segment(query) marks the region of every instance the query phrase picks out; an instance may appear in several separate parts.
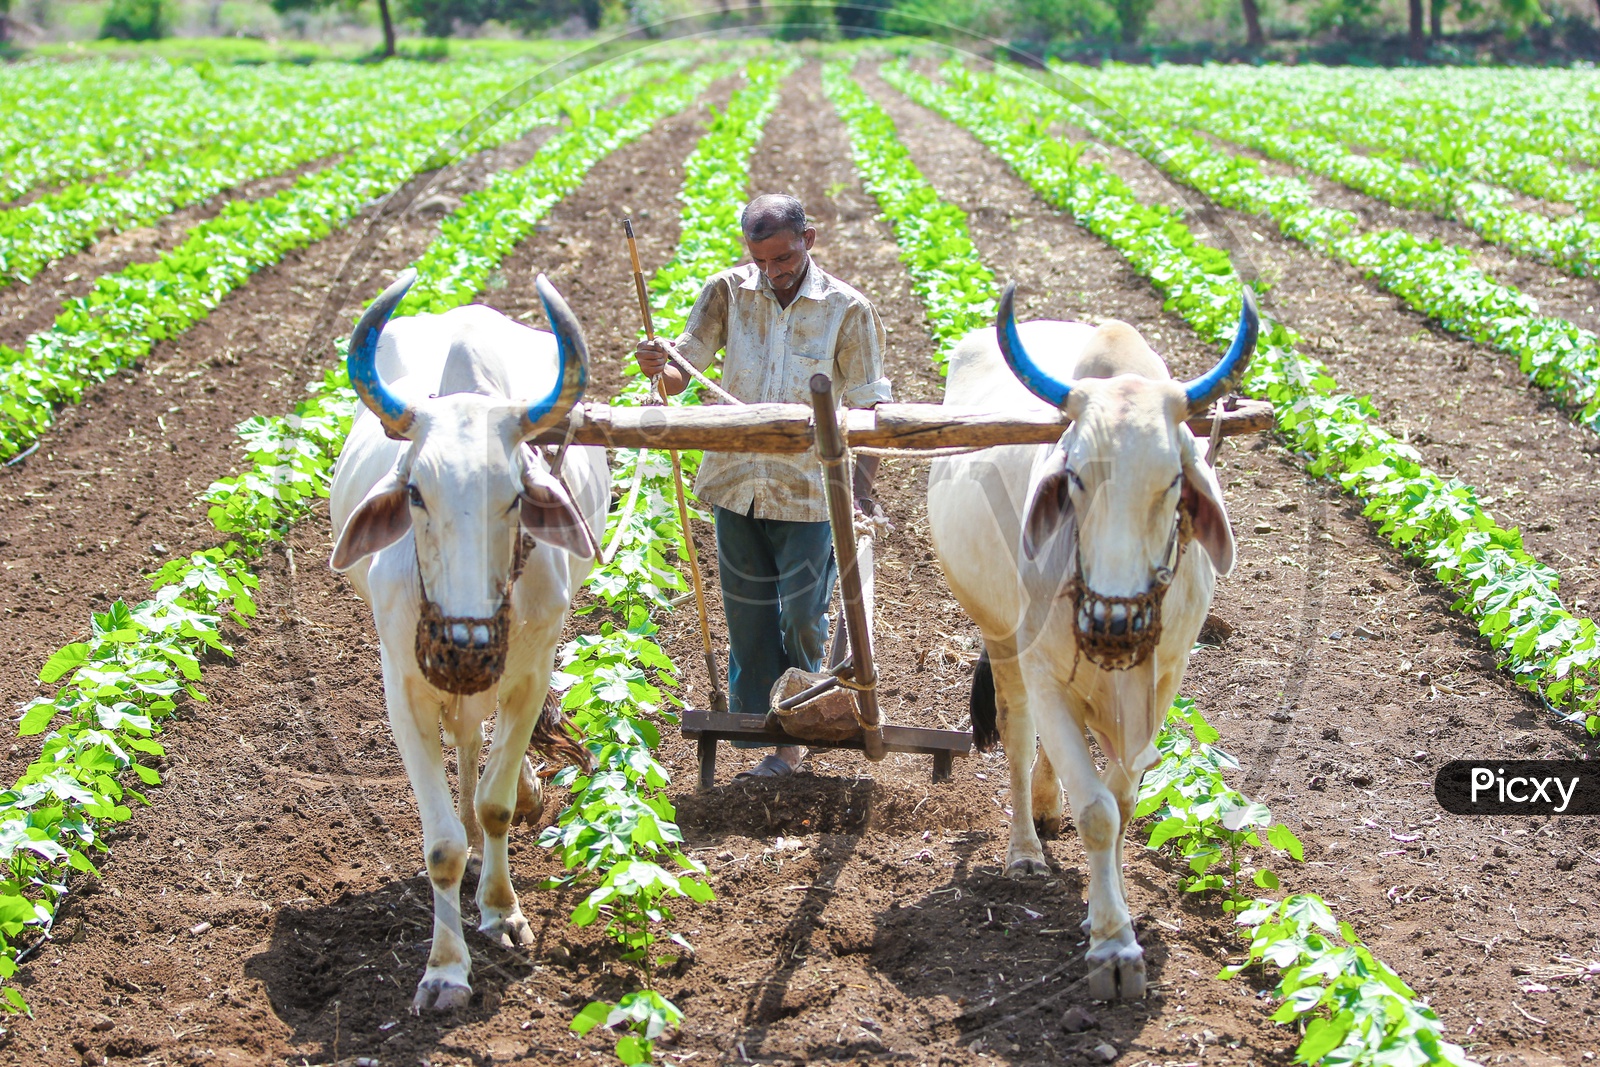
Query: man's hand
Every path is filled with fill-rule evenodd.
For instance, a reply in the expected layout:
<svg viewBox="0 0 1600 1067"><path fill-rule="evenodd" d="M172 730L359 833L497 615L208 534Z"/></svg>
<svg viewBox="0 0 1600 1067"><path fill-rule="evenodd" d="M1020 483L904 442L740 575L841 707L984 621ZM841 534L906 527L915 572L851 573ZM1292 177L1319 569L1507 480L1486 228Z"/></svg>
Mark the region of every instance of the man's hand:
<svg viewBox="0 0 1600 1067"><path fill-rule="evenodd" d="M636 361L641 371L648 377L657 377L668 365L668 354L671 349L671 342L661 338L641 340L636 347Z"/></svg>
<svg viewBox="0 0 1600 1067"><path fill-rule="evenodd" d="M668 362L668 352L677 357L676 347L672 342L661 338L642 340L636 346L636 361L641 371L649 378L659 376L667 395L675 395L682 392L688 384L688 377L675 365Z"/></svg>

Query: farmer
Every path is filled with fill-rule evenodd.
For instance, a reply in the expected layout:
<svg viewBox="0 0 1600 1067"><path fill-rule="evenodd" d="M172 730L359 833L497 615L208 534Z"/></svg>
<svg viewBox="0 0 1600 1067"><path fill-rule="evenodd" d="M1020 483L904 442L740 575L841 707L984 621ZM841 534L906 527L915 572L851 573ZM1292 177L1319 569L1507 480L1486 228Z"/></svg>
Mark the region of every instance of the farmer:
<svg viewBox="0 0 1600 1067"><path fill-rule="evenodd" d="M713 275L705 284L677 341L647 340L638 344L635 357L643 374L661 375L669 395L683 391L689 374L668 360L669 351L701 371L725 348L721 385L742 402L810 403L809 380L819 371L832 378L836 397L849 407L868 407L891 399L891 384L883 375L884 328L874 308L860 292L825 272L809 255L816 236L799 199L772 193L754 198L742 211L741 228L751 262ZM821 469L813 455L706 453L694 489L700 500L713 506L721 586L730 641L729 694L732 713L760 714L768 710L770 689L788 667L816 672L822 667L829 624L827 612L837 573ZM780 746L738 777L773 777L791 775L805 755L799 746ZM871 496L878 458L858 457L853 480L856 507L871 517L879 512Z"/></svg>

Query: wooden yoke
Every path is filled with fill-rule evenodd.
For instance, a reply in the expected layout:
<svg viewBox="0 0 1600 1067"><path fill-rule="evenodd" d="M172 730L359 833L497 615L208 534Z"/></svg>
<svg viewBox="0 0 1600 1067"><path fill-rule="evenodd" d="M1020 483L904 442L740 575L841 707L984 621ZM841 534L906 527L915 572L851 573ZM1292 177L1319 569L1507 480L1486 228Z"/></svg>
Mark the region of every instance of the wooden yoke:
<svg viewBox="0 0 1600 1067"><path fill-rule="evenodd" d="M696 449L734 452L796 454L810 451L816 443L814 409L804 404L763 403L708 407L610 407L600 404L577 404L567 419L538 436L537 443L560 444L571 433L572 442L621 448ZM1001 445L1054 444L1071 424L1060 413L1046 410L1003 411L966 407L906 403L880 405L873 409L848 409L844 427L853 448L933 449L952 447L983 448ZM1273 406L1263 401L1239 400L1219 411L1219 434L1225 437L1266 431L1273 427ZM1213 415L1208 413L1187 421L1192 432L1203 439L1212 433Z"/></svg>
<svg viewBox="0 0 1600 1067"><path fill-rule="evenodd" d="M830 379L819 372L810 381L816 431L816 451L822 463L837 564L842 605L851 658L850 677L842 683L853 692L862 728L862 747L869 760L882 760L887 753L876 693L877 674L872 652L870 625L863 595L863 583L856 551L853 496L848 453L840 430Z"/></svg>

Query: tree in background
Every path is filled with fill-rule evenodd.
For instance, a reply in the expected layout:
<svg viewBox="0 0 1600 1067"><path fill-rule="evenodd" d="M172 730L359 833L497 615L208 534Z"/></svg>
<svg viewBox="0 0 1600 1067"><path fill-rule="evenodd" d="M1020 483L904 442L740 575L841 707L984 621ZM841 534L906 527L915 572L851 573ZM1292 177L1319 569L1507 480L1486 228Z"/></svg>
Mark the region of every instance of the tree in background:
<svg viewBox="0 0 1600 1067"><path fill-rule="evenodd" d="M781 40L817 39L831 40L839 37L839 29L832 3L824 0L800 0L782 10L775 36Z"/></svg>
<svg viewBox="0 0 1600 1067"><path fill-rule="evenodd" d="M845 38L868 36L884 29L884 19L886 11L893 6L893 0L849 0L848 4L834 4L834 20Z"/></svg>
<svg viewBox="0 0 1600 1067"><path fill-rule="evenodd" d="M1155 0L1114 0L1121 40L1124 45L1136 45L1143 34Z"/></svg>
<svg viewBox="0 0 1600 1067"><path fill-rule="evenodd" d="M361 0L271 0L271 8L280 15L297 10L309 11L326 9L336 7L346 11L352 11L360 5ZM388 0L376 0L384 37L384 44L382 54L385 58L394 57L396 50L396 37ZM113 0L114 4L120 0Z"/></svg>
<svg viewBox="0 0 1600 1067"><path fill-rule="evenodd" d="M1258 6L1255 0L1241 0L1241 8L1247 31L1247 46L1253 50L1259 50L1265 46L1265 38L1260 19Z"/></svg>
<svg viewBox="0 0 1600 1067"><path fill-rule="evenodd" d="M1118 33L1121 23L1113 0L897 0L884 18L884 26L889 32L938 35L938 24L952 25L966 31L1004 39L1030 51L1045 51L1051 44L1084 38L1107 39ZM1134 0L1143 4L1146 18L1153 0ZM1127 0L1114 0L1119 5Z"/></svg>
<svg viewBox="0 0 1600 1067"><path fill-rule="evenodd" d="M168 13L165 0L112 0L103 18L99 34L102 39L109 38L138 41L161 39L167 35L168 25Z"/></svg>
<svg viewBox="0 0 1600 1067"><path fill-rule="evenodd" d="M0 45L8 44L11 37L11 31L9 13L12 0L0 0Z"/></svg>
<svg viewBox="0 0 1600 1067"><path fill-rule="evenodd" d="M494 20L531 32L546 31L576 16L581 17L589 30L599 29L604 9L601 0L400 0L400 9L405 16L421 19L426 34L438 37L451 35L458 24L476 26Z"/></svg>

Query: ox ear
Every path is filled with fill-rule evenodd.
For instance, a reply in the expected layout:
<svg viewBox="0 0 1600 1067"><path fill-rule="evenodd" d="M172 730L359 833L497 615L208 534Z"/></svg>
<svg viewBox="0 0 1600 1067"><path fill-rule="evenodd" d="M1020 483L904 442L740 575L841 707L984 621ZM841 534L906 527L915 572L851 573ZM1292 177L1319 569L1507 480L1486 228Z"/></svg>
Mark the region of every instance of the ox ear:
<svg viewBox="0 0 1600 1067"><path fill-rule="evenodd" d="M1066 470L1065 452L1057 450L1051 454L1050 465L1032 490L1024 510L1022 541L1023 552L1028 560L1033 560L1045 542L1060 529L1071 524L1076 519L1069 491L1070 478Z"/></svg>
<svg viewBox="0 0 1600 1067"><path fill-rule="evenodd" d="M599 553L592 531L564 486L539 463L524 452L521 467L520 519L522 527L537 540L563 549L582 559L592 559Z"/></svg>
<svg viewBox="0 0 1600 1067"><path fill-rule="evenodd" d="M346 571L366 556L376 553L400 540L411 527L410 504L406 486L400 478L392 473L376 484L347 520L334 549L330 563L335 572Z"/></svg>
<svg viewBox="0 0 1600 1067"><path fill-rule="evenodd" d="M1217 573L1223 577L1231 573L1235 558L1235 545L1218 480L1210 464L1191 454L1184 463L1184 483L1180 498L1180 507L1188 513L1196 539L1206 551Z"/></svg>

